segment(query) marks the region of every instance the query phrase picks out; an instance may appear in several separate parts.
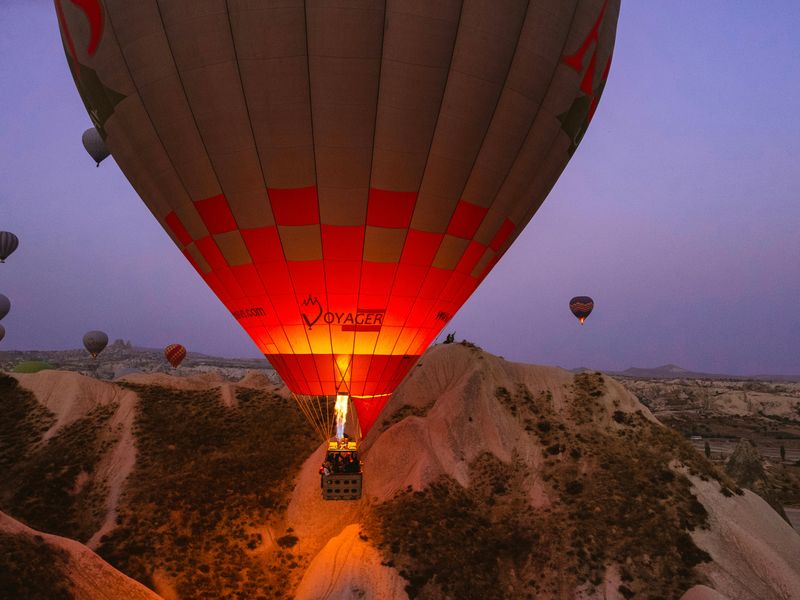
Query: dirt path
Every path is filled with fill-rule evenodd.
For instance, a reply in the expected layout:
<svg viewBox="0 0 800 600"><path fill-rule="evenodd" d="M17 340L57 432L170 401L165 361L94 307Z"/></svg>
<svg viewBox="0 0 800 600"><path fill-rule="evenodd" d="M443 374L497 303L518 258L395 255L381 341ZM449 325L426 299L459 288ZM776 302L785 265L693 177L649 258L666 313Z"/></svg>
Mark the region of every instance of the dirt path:
<svg viewBox="0 0 800 600"><path fill-rule="evenodd" d="M128 476L132 472L136 459L135 439L133 432L133 424L138 397L134 392L126 390L118 396L119 408L108 425L119 435L119 440L114 448L99 465L98 472L100 478L104 479L108 489L106 504L107 511L103 524L86 543L89 548L96 549L100 544L101 538L116 527L117 509L123 486Z"/></svg>
<svg viewBox="0 0 800 600"><path fill-rule="evenodd" d="M236 384L232 383L224 383L219 386L220 393L224 405L229 408L233 408L239 405L236 396Z"/></svg>

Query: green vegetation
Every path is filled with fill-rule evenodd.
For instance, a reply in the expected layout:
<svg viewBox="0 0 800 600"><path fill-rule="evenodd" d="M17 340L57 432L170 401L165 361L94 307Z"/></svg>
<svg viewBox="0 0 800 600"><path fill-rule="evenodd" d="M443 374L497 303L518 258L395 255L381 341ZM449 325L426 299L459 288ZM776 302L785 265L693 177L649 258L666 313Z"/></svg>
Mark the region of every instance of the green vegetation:
<svg viewBox="0 0 800 600"><path fill-rule="evenodd" d="M102 517L104 490L93 482L92 475L97 464L112 442L100 440L99 434L116 409L114 405L98 407L84 417L61 429L46 442L41 442L42 434L51 428L55 421L53 414L39 404L31 393L20 387L14 378L0 375L0 394L4 400L0 414L0 508L37 529L85 541L99 526Z"/></svg>
<svg viewBox="0 0 800 600"><path fill-rule="evenodd" d="M577 375L568 391L571 397L567 410L559 414L548 391L534 396L523 384L512 391L498 387L496 398L542 448L542 466L532 473L517 456L509 465L486 453L470 464L470 487L465 489L449 477L442 477L421 491L406 490L376 508L367 529L382 550L386 563L395 566L408 581L407 591L412 598L501 598L572 597L578 588L591 592L604 581L608 565L619 565L622 582L620 593L627 597L677 597L700 580L693 567L711 558L694 544L689 532L707 526L706 510L692 494L689 480L671 464L674 460L688 472L720 482L720 493L732 494L732 482L719 473L678 434L645 418L641 413L626 413L607 397L604 377L596 372ZM551 502L546 507L532 508L528 497L533 478L538 478Z"/></svg>
<svg viewBox="0 0 800 600"><path fill-rule="evenodd" d="M280 538L278 548L265 548L262 532L267 525L277 525L286 508L296 472L318 443L314 434L292 402L274 394L242 388L237 389L238 406L226 409L215 391L182 391L152 386L127 385L138 393L140 400L135 422L138 457L121 502L117 528L103 540L98 553L123 572L154 588L154 574L169 578L182 599L262 599L286 597L295 581L299 558L290 552L297 538L288 534Z"/></svg>
<svg viewBox="0 0 800 600"><path fill-rule="evenodd" d="M101 458L113 444L113 440L103 440L100 434L116 409L116 404L96 407L84 417L62 428L49 441L30 446L27 454L10 467L2 485L2 508L36 529L83 541L87 540L100 526L104 513L104 500L106 492L103 486L94 481L94 471Z"/></svg>
<svg viewBox="0 0 800 600"><path fill-rule="evenodd" d="M31 449L41 438L42 434L50 428L55 421L54 415L37 402L33 394L22 388L14 378L0 374L0 444L0 496L9 489L10 470L28 455Z"/></svg>
<svg viewBox="0 0 800 600"><path fill-rule="evenodd" d="M43 370L53 369L55 367L44 361L23 361L14 366L14 373L36 373Z"/></svg>
<svg viewBox="0 0 800 600"><path fill-rule="evenodd" d="M40 536L31 537L21 534L11 534L0 531L0 597L11 599L38 600L72 600L74 596L69 582L64 574L69 562L69 556L65 551L45 543Z"/></svg>
<svg viewBox="0 0 800 600"><path fill-rule="evenodd" d="M419 407L405 404L390 415L388 419L384 420L381 424L380 430L384 431L396 423L397 423L410 416L417 416L421 417L426 415L430 407Z"/></svg>
<svg viewBox="0 0 800 600"><path fill-rule="evenodd" d="M452 479L443 476L423 491L406 490L389 502L375 508L375 520L369 527L371 536L376 538L390 565L395 566L409 582L406 590L410 597L480 598L488 600L519 596L519 584L508 575L515 569L524 569L534 545L540 541L530 522L531 511L526 510L520 495L511 493L521 471L505 465L485 454L472 465L471 476L480 479L481 483L465 489Z"/></svg>

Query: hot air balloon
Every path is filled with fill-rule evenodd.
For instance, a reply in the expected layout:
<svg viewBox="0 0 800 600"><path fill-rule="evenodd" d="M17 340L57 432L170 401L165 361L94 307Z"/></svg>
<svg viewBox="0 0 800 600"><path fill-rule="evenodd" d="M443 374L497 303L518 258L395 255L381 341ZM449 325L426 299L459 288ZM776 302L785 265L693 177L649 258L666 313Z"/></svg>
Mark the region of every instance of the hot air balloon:
<svg viewBox="0 0 800 600"><path fill-rule="evenodd" d="M86 333L83 337L83 343L85 348L91 355L94 359L105 348L108 343L108 337L106 333L94 330Z"/></svg>
<svg viewBox="0 0 800 600"><path fill-rule="evenodd" d="M93 127L86 130L82 135L82 143L87 152L95 161L98 168L100 164L110 154L104 141L99 131L94 127Z"/></svg>
<svg viewBox="0 0 800 600"><path fill-rule="evenodd" d="M594 302L592 298L587 296L578 296L572 298L569 303L569 307L571 311L578 319L582 325L592 311L594 306Z"/></svg>
<svg viewBox="0 0 800 600"><path fill-rule="evenodd" d="M5 329L1 324L0 326L0 340L1 342L5 335Z"/></svg>
<svg viewBox="0 0 800 600"><path fill-rule="evenodd" d="M0 263L4 263L6 258L12 254L17 249L19 242L17 236L10 232L4 231L0 231Z"/></svg>
<svg viewBox="0 0 800 600"><path fill-rule="evenodd" d="M510 246L540 206L578 146L594 114L609 72L621 0L488 0L305 2L195 1L55 0L68 66L94 124L123 172L176 245L264 353L323 437L329 439L335 423L335 397L344 411L354 404L358 420L348 420L352 433L366 435L392 392Z"/></svg>
<svg viewBox="0 0 800 600"><path fill-rule="evenodd" d="M9 313L11 306L10 300L4 295L0 293L0 321Z"/></svg>
<svg viewBox="0 0 800 600"><path fill-rule="evenodd" d="M169 344L164 350L165 357L174 369L179 366L186 356L186 351L185 347L179 344Z"/></svg>

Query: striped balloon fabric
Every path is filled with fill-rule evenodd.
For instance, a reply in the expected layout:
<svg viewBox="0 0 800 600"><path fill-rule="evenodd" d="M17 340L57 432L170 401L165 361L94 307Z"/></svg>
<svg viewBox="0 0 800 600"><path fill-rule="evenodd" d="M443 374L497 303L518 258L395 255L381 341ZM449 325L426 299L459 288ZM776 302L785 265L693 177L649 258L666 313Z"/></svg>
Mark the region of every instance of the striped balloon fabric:
<svg viewBox="0 0 800 600"><path fill-rule="evenodd" d="M2 320L9 312L11 308L11 303L9 298L3 294L0 294L0 320Z"/></svg>
<svg viewBox="0 0 800 600"><path fill-rule="evenodd" d="M252 0L54 0L67 60L89 114L120 168L185 257L241 324L295 394L332 396L345 390L353 399L365 434L396 386L512 244L544 200L580 143L597 108L611 65L620 0L381 0L256 2Z"/></svg>
<svg viewBox="0 0 800 600"><path fill-rule="evenodd" d="M0 231L0 263L4 263L6 258L12 254L18 248L19 241L16 235L10 232L4 231Z"/></svg>
<svg viewBox="0 0 800 600"><path fill-rule="evenodd" d="M571 299L569 303L569 307L571 311L579 320L582 325L592 311L594 306L594 302L592 298L587 296L578 296Z"/></svg>
<svg viewBox="0 0 800 600"><path fill-rule="evenodd" d="M171 344L165 347L164 352L165 357L172 366L173 368L177 368L185 358L187 353L185 347L180 344Z"/></svg>

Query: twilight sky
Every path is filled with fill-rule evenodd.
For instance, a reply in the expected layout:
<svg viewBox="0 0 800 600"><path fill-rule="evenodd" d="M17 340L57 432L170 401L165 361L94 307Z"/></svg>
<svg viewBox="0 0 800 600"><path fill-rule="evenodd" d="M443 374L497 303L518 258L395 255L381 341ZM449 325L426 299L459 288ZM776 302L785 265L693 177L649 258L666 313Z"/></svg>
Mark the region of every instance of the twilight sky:
<svg viewBox="0 0 800 600"><path fill-rule="evenodd" d="M725 0L623 0L612 73L593 124L562 178L523 234L447 328L492 352L523 362L613 370L672 362L694 370L740 374L773 373L800 374L800 318L796 309L800 291L800 63L800 4L795 0L732 2ZM7 331L0 349L58 349L78 347L86 329L100 329L141 346L157 347L177 340L195 351L231 356L259 356L258 350L161 229L111 159L96 169L80 144L80 133L91 125L70 77L58 35L56 17L50 0L0 0L0 229L18 234L21 247L0 270L0 292L10 297L13 311L2 321ZM566 303L574 295L593 295L597 308L582 328L569 312Z"/></svg>

